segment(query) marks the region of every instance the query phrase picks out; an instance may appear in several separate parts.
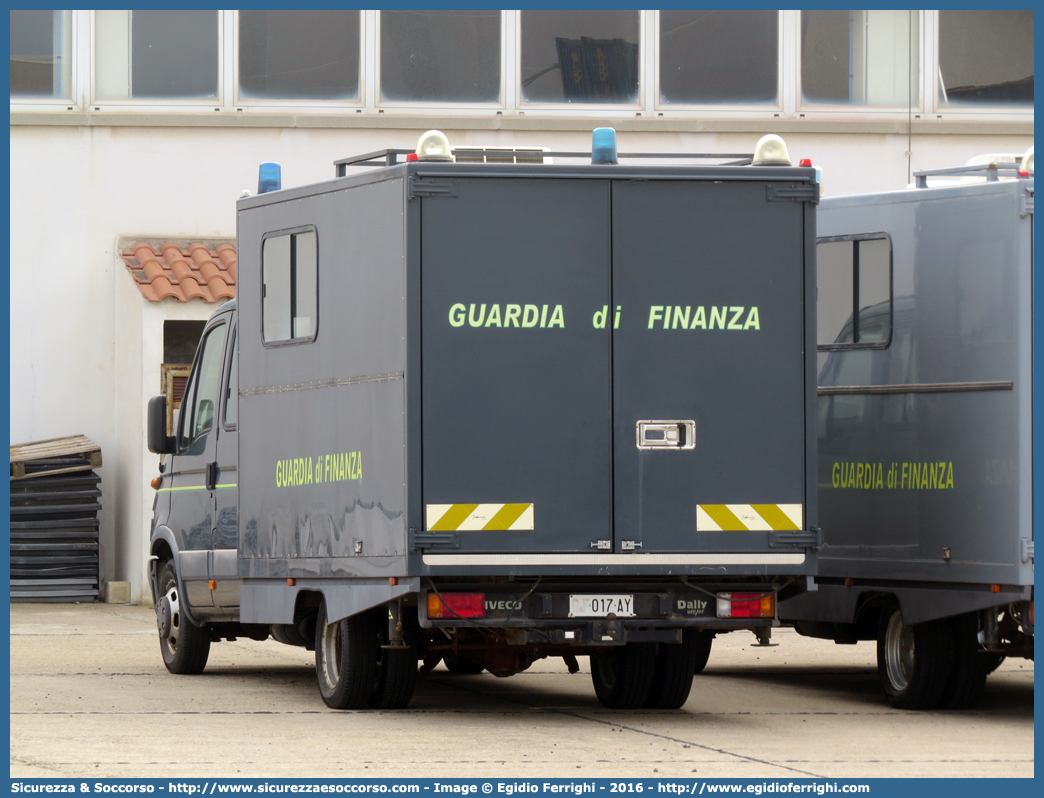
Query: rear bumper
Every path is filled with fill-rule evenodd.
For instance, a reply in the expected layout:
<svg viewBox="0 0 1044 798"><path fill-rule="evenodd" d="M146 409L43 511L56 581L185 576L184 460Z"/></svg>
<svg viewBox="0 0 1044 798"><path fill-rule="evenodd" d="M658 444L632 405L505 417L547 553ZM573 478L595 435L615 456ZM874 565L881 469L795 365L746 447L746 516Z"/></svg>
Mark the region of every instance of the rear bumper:
<svg viewBox="0 0 1044 798"><path fill-rule="evenodd" d="M818 567L816 550L789 547L773 551L676 553L468 553L448 551L427 551L409 554L409 571L412 576L538 576L555 577L578 576L619 577L655 577L687 575L700 578L801 576L816 575Z"/></svg>
<svg viewBox="0 0 1044 798"><path fill-rule="evenodd" d="M634 567L655 566L802 565L806 560L805 552L743 552L721 553L712 553L614 554L571 554L455 553L426 553L422 555L424 565L432 566L480 566L485 567L508 566L568 566L617 566Z"/></svg>
<svg viewBox="0 0 1044 798"><path fill-rule="evenodd" d="M715 584L644 584L627 581L601 581L567 586L561 584L513 588L504 584L486 585L466 582L426 586L418 595L418 618L422 628L463 628L504 630L513 645L541 644L560 645L611 645L629 642L678 642L683 629L721 630L749 629L780 625L776 613L781 584L732 582ZM573 594L634 597L630 615L618 617L614 612L598 617L573 615L571 598ZM718 617L718 594L738 594L772 598L771 614L752 617ZM455 592L482 593L485 613L480 617L459 617L451 610L442 610L443 617L428 617L429 599L439 605L441 596Z"/></svg>

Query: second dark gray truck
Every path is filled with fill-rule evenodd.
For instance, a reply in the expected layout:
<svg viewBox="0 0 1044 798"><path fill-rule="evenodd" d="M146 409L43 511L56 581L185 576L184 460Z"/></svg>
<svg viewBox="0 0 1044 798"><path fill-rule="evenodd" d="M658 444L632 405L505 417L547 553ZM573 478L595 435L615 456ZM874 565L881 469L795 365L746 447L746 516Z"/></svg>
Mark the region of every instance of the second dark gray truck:
<svg viewBox="0 0 1044 798"><path fill-rule="evenodd" d="M879 680L891 705L910 709L969 708L979 700L989 672L1006 656L1033 658L1034 531L1033 526L1033 181L1032 148L1022 164L971 166L918 174L916 189L824 200L819 209L819 498L824 535L817 589L782 603L780 616L803 634L848 643L877 640Z"/></svg>

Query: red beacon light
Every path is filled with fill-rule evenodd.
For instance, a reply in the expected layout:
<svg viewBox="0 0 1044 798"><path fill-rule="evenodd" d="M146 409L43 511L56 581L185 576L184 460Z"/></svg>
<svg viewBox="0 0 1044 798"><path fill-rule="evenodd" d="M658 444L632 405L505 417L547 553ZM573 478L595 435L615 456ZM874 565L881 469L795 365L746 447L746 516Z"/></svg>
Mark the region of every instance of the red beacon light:
<svg viewBox="0 0 1044 798"><path fill-rule="evenodd" d="M406 154L406 162L415 162L419 160L419 158L416 152Z"/></svg>
<svg viewBox="0 0 1044 798"><path fill-rule="evenodd" d="M1021 161L1018 172L1018 176L1022 178L1034 177L1034 168L1033 164L1034 148L1032 145L1024 155Z"/></svg>
<svg viewBox="0 0 1044 798"><path fill-rule="evenodd" d="M816 180L819 185L819 190L820 196L823 196L823 186L822 171L821 167L815 166L816 176ZM799 161L799 167L813 167L812 159L808 158L804 158Z"/></svg>

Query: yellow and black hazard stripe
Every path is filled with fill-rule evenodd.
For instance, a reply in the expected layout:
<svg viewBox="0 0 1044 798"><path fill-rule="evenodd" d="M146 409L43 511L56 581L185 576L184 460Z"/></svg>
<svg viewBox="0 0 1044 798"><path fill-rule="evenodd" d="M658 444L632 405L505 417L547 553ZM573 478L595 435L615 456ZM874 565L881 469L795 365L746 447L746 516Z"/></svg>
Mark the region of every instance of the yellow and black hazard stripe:
<svg viewBox="0 0 1044 798"><path fill-rule="evenodd" d="M699 504L697 508L697 531L793 531L802 529L803 509L802 504L723 504L713 505Z"/></svg>
<svg viewBox="0 0 1044 798"><path fill-rule="evenodd" d="M426 528L430 531L529 531L534 530L534 504L507 503L505 504L426 504Z"/></svg>

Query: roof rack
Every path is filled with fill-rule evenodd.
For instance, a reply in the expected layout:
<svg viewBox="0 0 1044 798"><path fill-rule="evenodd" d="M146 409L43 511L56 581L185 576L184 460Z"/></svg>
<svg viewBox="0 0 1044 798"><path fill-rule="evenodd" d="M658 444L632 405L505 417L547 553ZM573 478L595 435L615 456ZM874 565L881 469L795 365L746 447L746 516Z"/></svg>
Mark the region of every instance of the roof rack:
<svg viewBox="0 0 1044 798"><path fill-rule="evenodd" d="M916 188L928 188L927 178L931 176L956 176L985 177L987 182L998 182L1001 175L1005 176L1018 177L1020 166L1015 163L990 163L915 172L914 175Z"/></svg>
<svg viewBox="0 0 1044 798"><path fill-rule="evenodd" d="M334 161L337 177L344 177L347 173L347 167L389 167L399 164L398 156L413 153L412 149L386 149ZM662 159L695 159L724 160L726 165L748 166L753 159L753 154L749 153L620 153L617 157L623 159L657 158ZM543 151L534 149L520 150L519 152L531 153L550 158L591 158L592 152ZM455 155L458 151L470 158L482 156L503 158L506 150L500 149L487 150L467 148L453 149Z"/></svg>
<svg viewBox="0 0 1044 798"><path fill-rule="evenodd" d="M366 166L370 167L381 166L395 166L398 162L397 156L415 152L411 149L387 149L342 159L334 162L337 177L346 177L346 166ZM384 163L379 163L382 158Z"/></svg>

